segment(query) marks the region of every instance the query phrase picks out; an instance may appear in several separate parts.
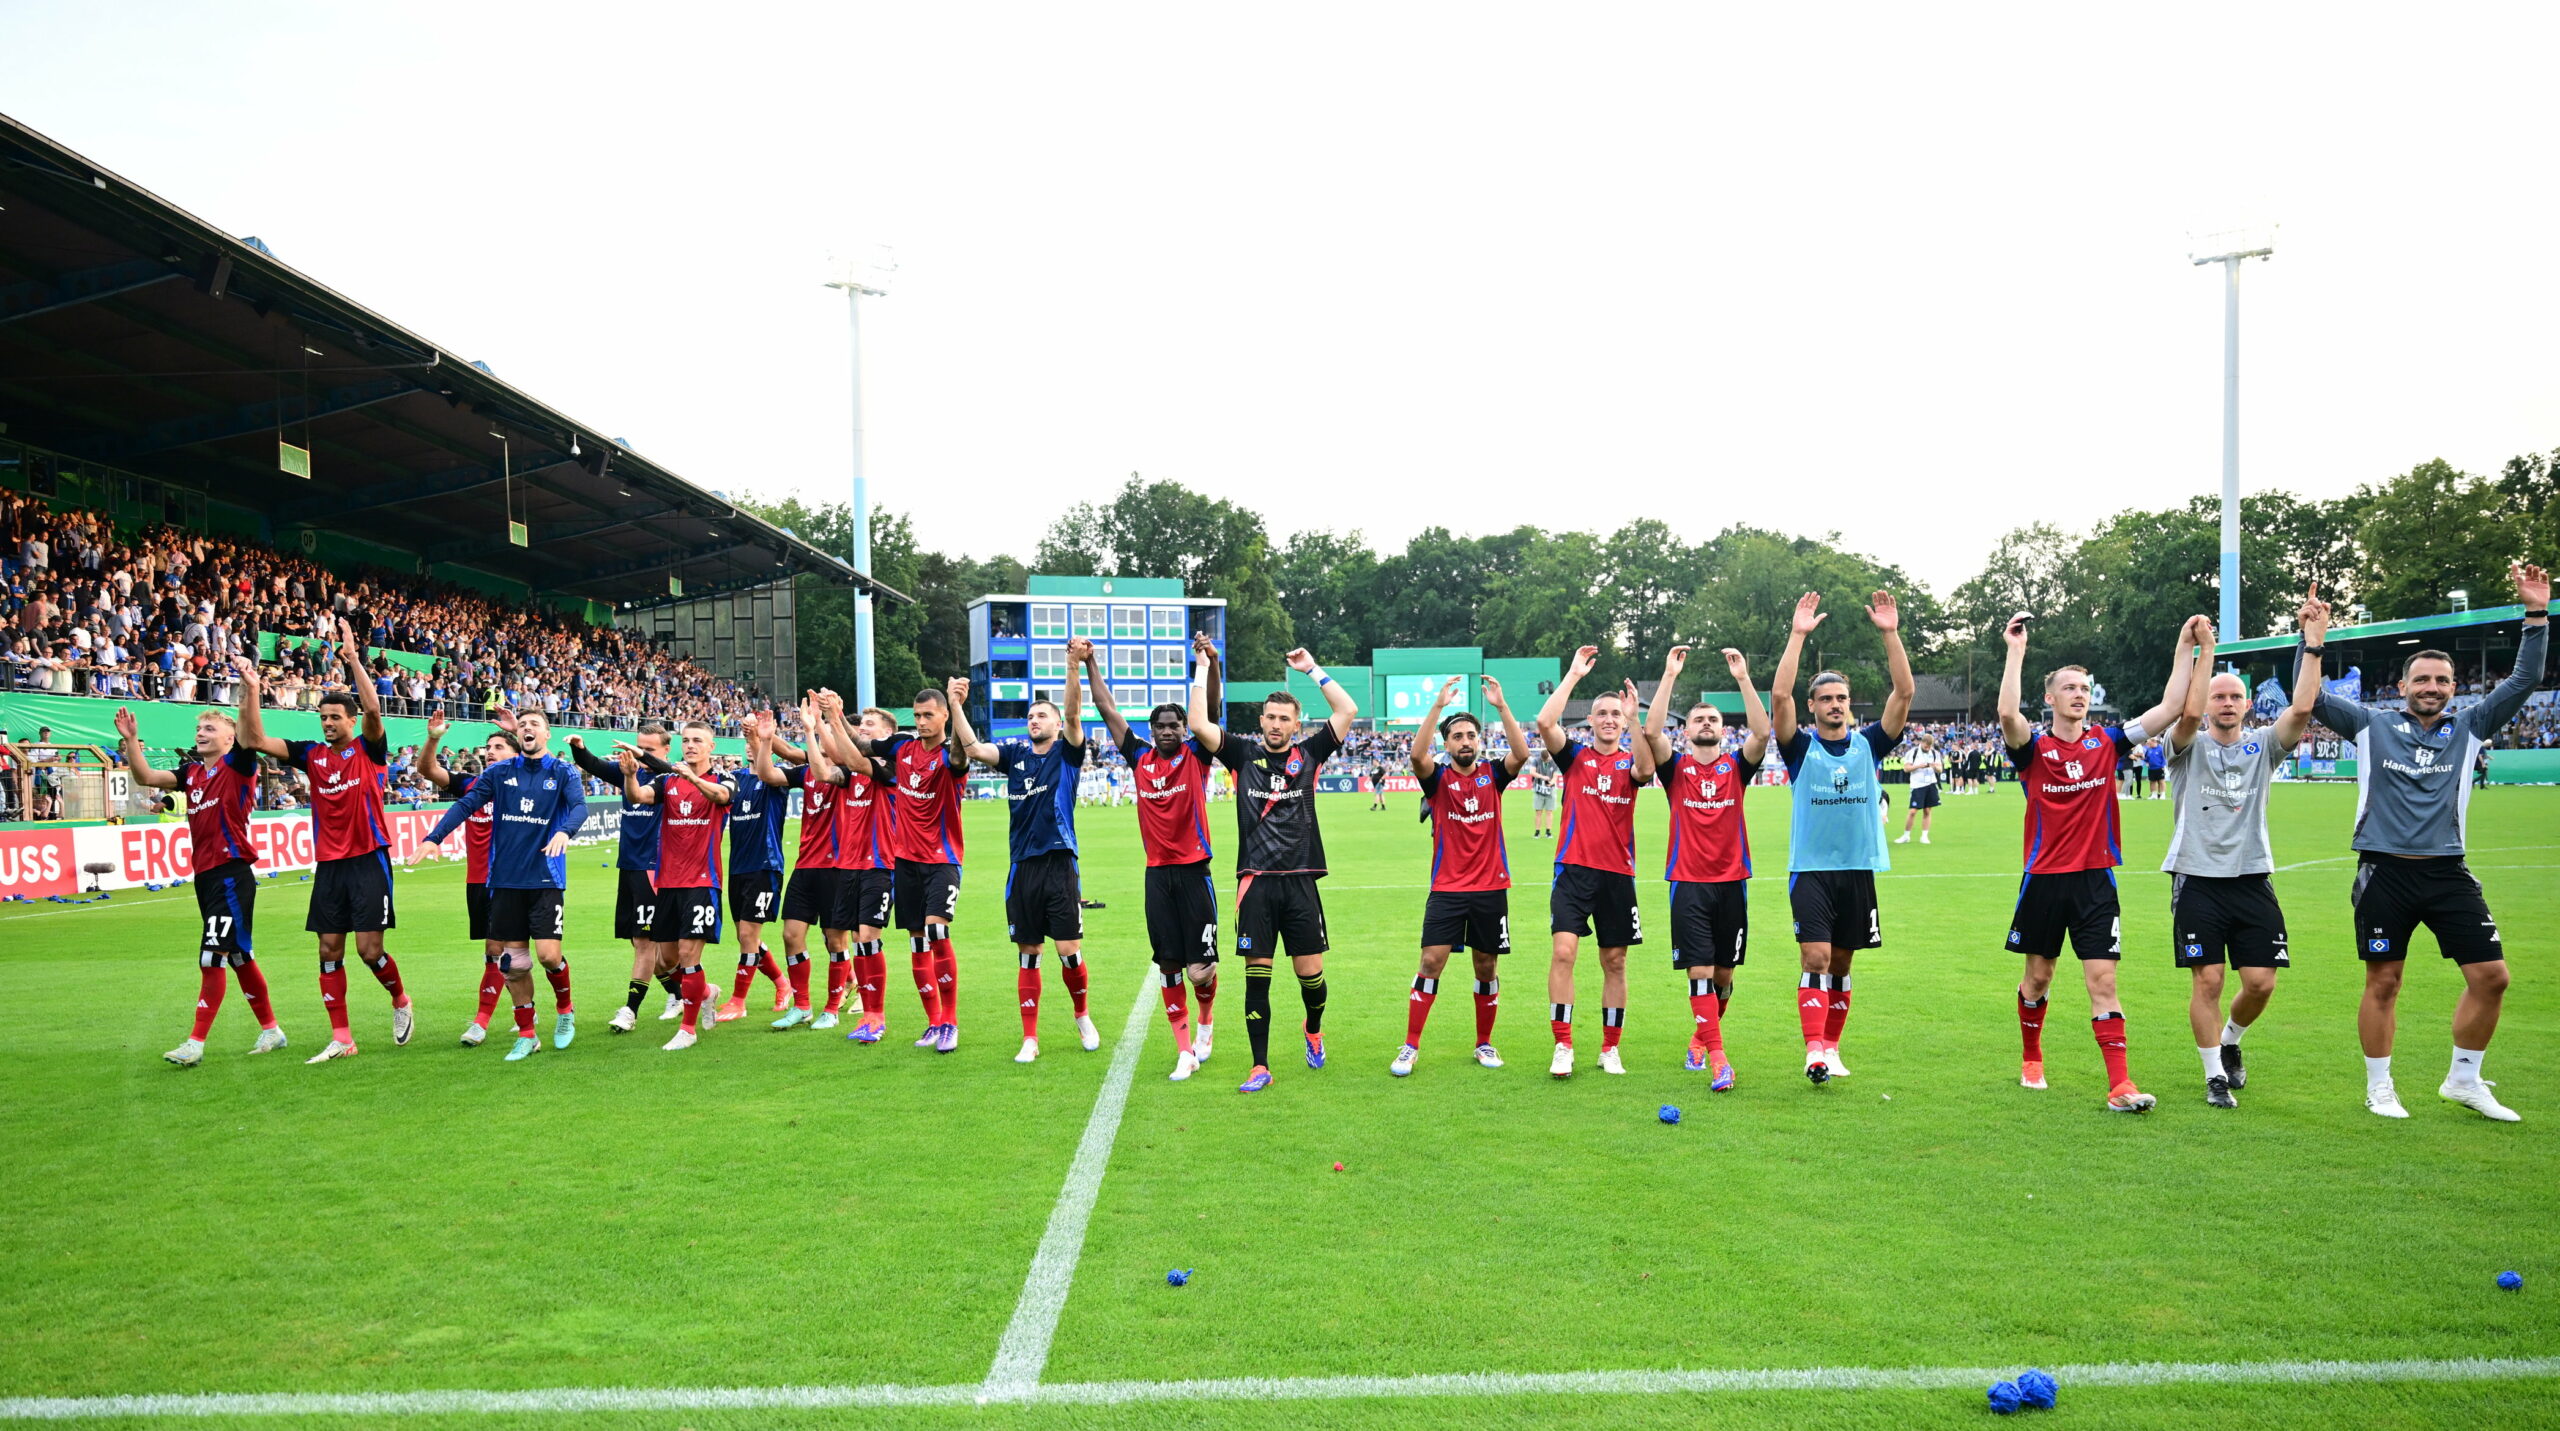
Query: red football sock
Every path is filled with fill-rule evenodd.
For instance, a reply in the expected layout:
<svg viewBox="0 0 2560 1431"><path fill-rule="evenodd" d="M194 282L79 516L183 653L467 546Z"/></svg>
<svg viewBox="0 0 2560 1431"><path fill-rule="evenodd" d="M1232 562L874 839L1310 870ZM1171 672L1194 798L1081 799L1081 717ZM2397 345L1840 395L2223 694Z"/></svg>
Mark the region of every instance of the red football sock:
<svg viewBox="0 0 2560 1431"><path fill-rule="evenodd" d="M1618 1048L1623 1031L1624 1009L1604 1006L1603 1052Z"/></svg>
<svg viewBox="0 0 2560 1431"><path fill-rule="evenodd" d="M1570 1047L1572 1043L1572 1018L1573 1006L1569 1004L1551 1004L1551 1032L1555 1042Z"/></svg>
<svg viewBox="0 0 2560 1431"><path fill-rule="evenodd" d="M406 1001L405 991L395 959L386 952L379 964L368 963L368 967L387 992L391 994L395 1005Z"/></svg>
<svg viewBox="0 0 2560 1431"><path fill-rule="evenodd" d="M1482 1045L1490 1044L1498 1009L1498 981L1477 981L1473 994L1477 1044Z"/></svg>
<svg viewBox="0 0 2560 1431"><path fill-rule="evenodd" d="M679 979L682 996L680 1027L687 1031L696 1031L711 997L711 989L706 976L697 965L683 970Z"/></svg>
<svg viewBox="0 0 2560 1431"><path fill-rule="evenodd" d="M2129 1083L2126 1047L2126 1025L2122 1013L2117 1013L2093 1019L2093 1031L2108 1073L2111 1090Z"/></svg>
<svg viewBox="0 0 2560 1431"><path fill-rule="evenodd" d="M1417 975L1413 982L1408 1004L1408 1026L1405 1044L1417 1048L1437 994L1438 980Z"/></svg>
<svg viewBox="0 0 2560 1431"><path fill-rule="evenodd" d="M757 962L754 956L742 953L735 972L732 990L732 998L742 1000L751 991L758 972Z"/></svg>
<svg viewBox="0 0 2560 1431"><path fill-rule="evenodd" d="M781 967L777 962L769 949L763 947L760 942L756 957L755 970L760 973L779 989L785 985L785 977Z"/></svg>
<svg viewBox="0 0 2560 1431"><path fill-rule="evenodd" d="M513 1007L516 1030L519 1037L528 1038L536 1037L535 1028L535 1004L529 1001L515 1002Z"/></svg>
<svg viewBox="0 0 2560 1431"><path fill-rule="evenodd" d="M546 978L554 995L556 1013L565 1014L573 1012L569 965L564 958L558 966L543 965Z"/></svg>
<svg viewBox="0 0 2560 1431"><path fill-rule="evenodd" d="M273 1028L276 1021L263 973L253 960L246 960L235 969L234 973L243 994L262 1029Z"/></svg>
<svg viewBox="0 0 2560 1431"><path fill-rule="evenodd" d="M1042 976L1036 965L1024 965L1017 969L1017 991L1024 1036L1029 1039L1037 1036L1039 1002L1042 989Z"/></svg>
<svg viewBox="0 0 2560 1431"><path fill-rule="evenodd" d="M352 1043L347 1006L347 981L342 960L324 960L321 965L320 984L325 1009L330 1020L334 1041Z"/></svg>
<svg viewBox="0 0 2560 1431"><path fill-rule="evenodd" d="M1693 981L1689 1001L1693 1016L1692 1046L1720 1054L1723 1050L1721 1030L1721 1009L1709 983L1706 992L1699 992L1698 987L1703 981Z"/></svg>
<svg viewBox="0 0 2560 1431"><path fill-rule="evenodd" d="M1195 987L1193 991L1198 1009L1198 1022L1202 1024L1214 1025L1214 1005L1217 997L1218 987L1214 979L1205 988Z"/></svg>
<svg viewBox="0 0 2560 1431"><path fill-rule="evenodd" d="M941 1023L939 995L934 976L934 956L930 947L919 944L911 953L911 966L924 1017L929 1028Z"/></svg>
<svg viewBox="0 0 2560 1431"><path fill-rule="evenodd" d="M1074 1014L1080 1019L1088 1016L1087 994L1089 973L1080 956L1061 956L1061 980L1071 994Z"/></svg>
<svg viewBox="0 0 2560 1431"><path fill-rule="evenodd" d="M946 934L935 941L933 956L934 977L939 992L940 1022L947 1027L956 1027L957 1001L956 955Z"/></svg>
<svg viewBox="0 0 2560 1431"><path fill-rule="evenodd" d="M1849 975L1841 975L1833 979L1834 987L1825 1020L1824 1039L1826 1046L1836 1049L1849 1012L1852 993Z"/></svg>
<svg viewBox="0 0 2560 1431"><path fill-rule="evenodd" d="M504 980L495 957L484 956L484 969L478 992L478 1004L474 1022L485 1030L491 1020L504 987Z"/></svg>
<svg viewBox="0 0 2560 1431"><path fill-rule="evenodd" d="M885 1021L885 994L886 958L877 941L873 941L869 953L855 955L852 962L858 989L860 1007L865 1017Z"/></svg>
<svg viewBox="0 0 2560 1431"><path fill-rule="evenodd" d="M1175 983L1162 989L1165 1011L1179 1053L1187 1054L1192 1051L1192 1040L1186 1002L1185 986L1178 978Z"/></svg>
<svg viewBox="0 0 2560 1431"><path fill-rule="evenodd" d="M2017 999L2017 1010L2022 1039L2024 1061L2041 1063L2042 1059L2041 1036L2047 1001L2040 999L2030 1003L2021 992Z"/></svg>
<svg viewBox="0 0 2560 1431"><path fill-rule="evenodd" d="M227 992L227 982L222 964L217 962L212 965L200 968L199 1002L196 1006L191 1039L202 1042L208 1035Z"/></svg>
<svg viewBox="0 0 2560 1431"><path fill-rule="evenodd" d="M850 959L846 954L830 952L827 968L827 995L824 1011L834 1013L840 1009L844 990L850 979ZM809 956L803 954L785 959L786 973L791 989L794 1007L804 1011L811 1007Z"/></svg>
<svg viewBox="0 0 2560 1431"><path fill-rule="evenodd" d="M1802 1035L1808 1047L1817 1047L1823 1044L1828 1023L1829 1001L1827 988L1829 975L1801 974L1798 1005Z"/></svg>

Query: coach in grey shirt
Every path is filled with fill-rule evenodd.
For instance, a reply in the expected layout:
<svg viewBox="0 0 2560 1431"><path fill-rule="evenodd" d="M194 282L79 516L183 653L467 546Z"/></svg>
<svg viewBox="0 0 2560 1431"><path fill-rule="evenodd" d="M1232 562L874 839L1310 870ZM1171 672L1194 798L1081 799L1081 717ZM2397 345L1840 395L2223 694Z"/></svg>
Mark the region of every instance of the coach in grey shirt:
<svg viewBox="0 0 2560 1431"><path fill-rule="evenodd" d="M2368 968L2358 1025L2367 1067L2367 1107L2383 1117L2406 1118L2389 1076L2398 996L2410 937L2421 924L2434 933L2442 955L2457 962L2467 984L2453 1016L2453 1062L2439 1095L2501 1122L2521 1119L2498 1101L2479 1075L2510 977L2498 931L2479 884L2464 864L2470 766L2493 734L2517 714L2545 671L2550 580L2540 567L2518 563L2509 570L2526 613L2514 667L2507 679L2468 711L2447 713L2456 686L2452 659L2441 651L2422 650L2407 658L2401 677L2404 712L2378 712L2324 692L2315 706L2320 720L2354 739L2358 763L2358 814L2352 847L2361 854L2352 894L2359 951ZM2305 655L2318 655L2326 627L2326 608L2303 627Z"/></svg>
<svg viewBox="0 0 2560 1431"><path fill-rule="evenodd" d="M2240 1040L2271 998L2279 971L2289 964L2284 917L2272 887L2273 860L2267 825L2267 796L2274 771L2307 730L2322 668L2316 654L2298 657L2292 701L2270 729L2251 731L2246 724L2253 702L2248 680L2236 672L2213 674L2214 638L2209 626L2197 651L2183 709L2169 733L2167 764L2176 815L2162 869L2172 875L2173 961L2193 974L2189 1016L2206 1078L2206 1102L2215 1108L2236 1108L2235 1091L2247 1085ZM2226 1021L2221 1011L2225 962L2239 974L2241 986ZM2301 614L2305 622L2327 612L2308 596Z"/></svg>

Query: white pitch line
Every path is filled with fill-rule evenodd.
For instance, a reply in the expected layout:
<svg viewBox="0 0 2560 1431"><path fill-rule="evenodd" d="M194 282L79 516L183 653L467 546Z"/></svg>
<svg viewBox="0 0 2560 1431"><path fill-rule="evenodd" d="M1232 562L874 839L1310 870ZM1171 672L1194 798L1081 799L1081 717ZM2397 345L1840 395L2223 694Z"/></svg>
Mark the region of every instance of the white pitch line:
<svg viewBox="0 0 2560 1431"><path fill-rule="evenodd" d="M996 1395L1035 1387L1045 1365L1084 1245L1087 1227L1125 1109L1150 1019L1158 1011L1156 966L1149 963L1061 1191L1032 1262L1015 1309L999 1343L984 1386L985 1394Z"/></svg>
<svg viewBox="0 0 2560 1431"><path fill-rule="evenodd" d="M62 1420L79 1418L336 1415L388 1416L990 1405L1118 1405L1167 1402L1707 1394L1802 1391L1976 1391L2023 1368L2013 1367L1837 1367L1472 1374L956 1385L553 1389L360 1393L246 1393L0 1399L0 1420ZM2477 1382L2560 1378L2560 1356L2518 1358L2065 1364L2049 1368L2067 1400L2090 1388L2195 1385L2286 1385Z"/></svg>

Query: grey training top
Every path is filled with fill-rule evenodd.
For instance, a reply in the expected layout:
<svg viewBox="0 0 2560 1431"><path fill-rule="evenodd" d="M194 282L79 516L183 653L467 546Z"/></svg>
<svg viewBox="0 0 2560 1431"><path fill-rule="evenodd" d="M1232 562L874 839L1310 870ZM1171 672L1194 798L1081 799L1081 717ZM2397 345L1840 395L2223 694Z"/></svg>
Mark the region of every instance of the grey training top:
<svg viewBox="0 0 2560 1431"><path fill-rule="evenodd" d="M2182 749L2172 746L2166 761L2175 805L2175 821L2162 867L2163 872L2221 878L2270 874L2274 869L2267 825L2267 795L2276 766L2290 753L2274 741L2272 729L2244 730L2239 741L2225 747L2208 728L2200 729Z"/></svg>
<svg viewBox="0 0 2560 1431"><path fill-rule="evenodd" d="M2352 846L2356 851L2418 856L2460 856L2465 850L2470 768L2490 737L2517 714L2544 672L2549 632L2547 622L2525 624L2513 671L2486 698L2426 729L2402 712L2375 711L2323 691L2314 710L2320 722L2356 740L2358 805Z"/></svg>

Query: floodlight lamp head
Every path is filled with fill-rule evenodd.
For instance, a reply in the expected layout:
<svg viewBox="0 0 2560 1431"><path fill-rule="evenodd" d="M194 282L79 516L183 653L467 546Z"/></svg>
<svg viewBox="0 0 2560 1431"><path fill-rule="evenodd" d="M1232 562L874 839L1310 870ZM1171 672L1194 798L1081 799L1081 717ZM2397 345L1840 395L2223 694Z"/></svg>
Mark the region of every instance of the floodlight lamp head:
<svg viewBox="0 0 2560 1431"><path fill-rule="evenodd" d="M849 252L830 254L827 266L830 276L825 286L842 290L857 296L886 296L888 276L897 270L893 249L885 245L862 245Z"/></svg>
<svg viewBox="0 0 2560 1431"><path fill-rule="evenodd" d="M2271 258L2279 224L2267 223L2204 233L2190 233L2188 255L2192 264L2197 266L2237 259Z"/></svg>

